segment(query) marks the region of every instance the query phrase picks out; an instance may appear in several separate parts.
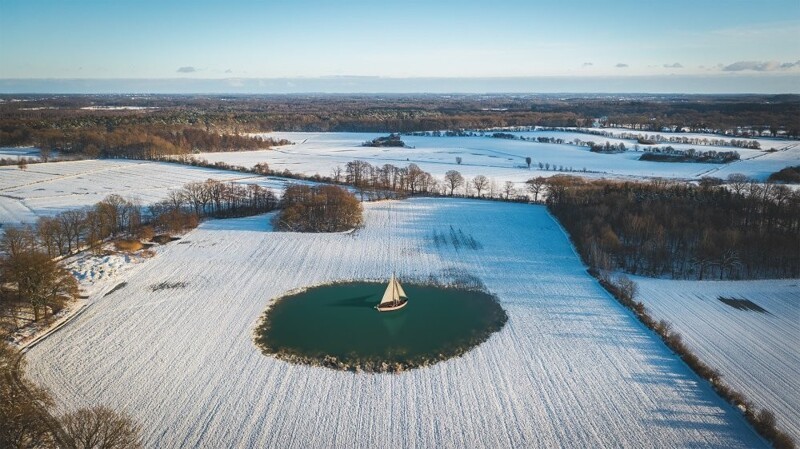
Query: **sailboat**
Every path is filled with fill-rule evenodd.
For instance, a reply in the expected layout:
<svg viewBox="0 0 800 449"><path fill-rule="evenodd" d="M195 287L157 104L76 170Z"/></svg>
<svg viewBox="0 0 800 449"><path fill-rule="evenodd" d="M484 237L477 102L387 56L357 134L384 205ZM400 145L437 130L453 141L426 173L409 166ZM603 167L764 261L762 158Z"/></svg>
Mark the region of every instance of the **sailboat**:
<svg viewBox="0 0 800 449"><path fill-rule="evenodd" d="M398 310L407 305L408 299L401 285L393 273L387 287L379 304L374 307L381 312L385 312Z"/></svg>

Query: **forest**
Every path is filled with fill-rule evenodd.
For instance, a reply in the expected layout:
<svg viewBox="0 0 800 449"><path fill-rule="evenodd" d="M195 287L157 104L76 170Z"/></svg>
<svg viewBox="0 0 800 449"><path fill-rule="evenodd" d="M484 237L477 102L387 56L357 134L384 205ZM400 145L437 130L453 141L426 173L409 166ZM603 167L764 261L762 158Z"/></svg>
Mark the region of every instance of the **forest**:
<svg viewBox="0 0 800 449"><path fill-rule="evenodd" d="M663 128L701 130L715 132L741 128L745 137L752 130L782 130L788 136L800 136L800 96L794 95L680 95L611 97L602 95L399 95L312 95L184 96L156 95L133 97L121 95L0 96L0 126L0 146L38 146L49 152L54 150L86 157L149 157L156 155L266 148L284 143L249 137L246 133L278 131L334 131L398 133L539 125L549 127L591 127L598 117L601 125L659 131ZM104 109L126 107L146 109Z"/></svg>
<svg viewBox="0 0 800 449"><path fill-rule="evenodd" d="M700 186L658 180L647 183L636 182L586 181L569 175L557 175L547 180L547 206L569 232L584 260L593 268L606 271L619 269L633 274L680 279L752 279L798 277L800 271L800 194L782 185L759 183L735 174L730 176L725 187L703 182Z"/></svg>

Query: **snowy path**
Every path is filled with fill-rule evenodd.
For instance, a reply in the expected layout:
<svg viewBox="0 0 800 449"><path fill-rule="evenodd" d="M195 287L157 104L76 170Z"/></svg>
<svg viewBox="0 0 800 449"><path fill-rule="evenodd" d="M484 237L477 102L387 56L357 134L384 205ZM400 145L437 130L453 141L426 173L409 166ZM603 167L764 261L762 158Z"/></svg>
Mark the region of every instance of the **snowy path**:
<svg viewBox="0 0 800 449"><path fill-rule="evenodd" d="M563 233L542 207L466 200L420 199L366 204L366 227L353 234L301 234L270 232L264 217L208 222L136 269L124 288L95 301L92 308L29 352L29 373L33 380L50 388L62 410L101 403L126 410L143 424L147 447L280 447L284 448L355 447L439 447L698 447L745 448L765 446L741 417L588 276ZM394 267L402 280L475 276L499 297L510 318L505 328L465 356L402 374L357 374L289 364L260 354L252 342L252 331L269 300L293 288L342 279L383 279ZM452 240L450 228L478 241L481 249L471 249ZM151 286L164 281L186 281L184 289L152 291ZM448 237L446 244L433 236L435 231ZM382 249L391 244L393 257Z"/></svg>

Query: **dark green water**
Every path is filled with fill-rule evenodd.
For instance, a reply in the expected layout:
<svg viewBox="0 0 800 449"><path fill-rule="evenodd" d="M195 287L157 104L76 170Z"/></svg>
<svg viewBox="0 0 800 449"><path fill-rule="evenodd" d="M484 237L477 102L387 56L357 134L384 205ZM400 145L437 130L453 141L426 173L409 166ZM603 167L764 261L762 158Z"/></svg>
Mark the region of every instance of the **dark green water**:
<svg viewBox="0 0 800 449"><path fill-rule="evenodd" d="M490 294L477 291L408 284L402 284L410 300L403 309L391 312L379 312L374 309L385 289L385 284L359 282L320 286L279 300L267 313L265 320L259 328L258 342L268 353L286 353L312 359L320 359L329 355L348 362L371 361L410 363L421 360L441 359L460 354L483 341L492 333L500 329L507 319L505 312Z"/></svg>

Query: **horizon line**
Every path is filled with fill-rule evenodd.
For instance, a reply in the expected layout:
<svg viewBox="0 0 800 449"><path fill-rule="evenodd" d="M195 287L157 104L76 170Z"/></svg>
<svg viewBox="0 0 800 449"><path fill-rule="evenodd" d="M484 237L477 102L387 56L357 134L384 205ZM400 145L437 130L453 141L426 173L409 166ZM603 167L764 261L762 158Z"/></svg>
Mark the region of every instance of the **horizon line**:
<svg viewBox="0 0 800 449"><path fill-rule="evenodd" d="M115 94L138 93L165 94L309 94L313 93L344 94L472 94L512 93L544 94L577 93L612 94L730 94L800 94L800 73L785 73L736 73L645 75L554 75L475 77L392 77L351 75L310 77L279 77L275 78L253 77L202 78L196 77L146 78L0 78L0 94Z"/></svg>

